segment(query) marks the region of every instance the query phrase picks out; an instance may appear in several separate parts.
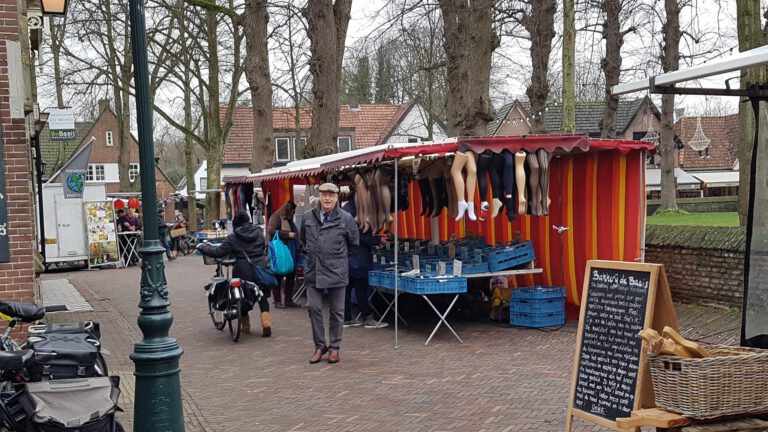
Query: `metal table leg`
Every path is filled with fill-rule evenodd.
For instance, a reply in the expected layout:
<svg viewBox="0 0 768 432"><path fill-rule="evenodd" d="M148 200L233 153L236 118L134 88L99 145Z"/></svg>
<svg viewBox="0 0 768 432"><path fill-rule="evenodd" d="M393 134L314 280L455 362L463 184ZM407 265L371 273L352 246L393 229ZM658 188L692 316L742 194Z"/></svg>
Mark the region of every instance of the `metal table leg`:
<svg viewBox="0 0 768 432"><path fill-rule="evenodd" d="M394 295L394 291L390 290L385 290L392 293L393 297L391 301L382 293L380 289L374 289L374 292L379 294L380 297L387 303L387 307L384 312L385 313L380 314L380 318L377 323L377 325L381 324L381 323L389 312L390 310L394 310L393 307L396 298L402 295L402 291L398 291L397 296ZM404 325L408 325L407 323L399 313L397 313L397 317ZM376 310L371 306L374 311L378 314L378 310ZM370 296L373 297L373 292Z"/></svg>
<svg viewBox="0 0 768 432"><path fill-rule="evenodd" d="M453 300L446 310L444 314L441 314L438 310L429 299L426 295L421 295L425 300L431 307L441 320L437 324L429 337L425 343L425 347L429 343L435 334L442 324L445 324L446 326L453 334L459 341L459 342L463 344L462 340L446 320L445 318L449 313L459 297L459 294L456 294L453 299Z"/></svg>
<svg viewBox="0 0 768 432"><path fill-rule="evenodd" d="M301 283L299 287L294 293L292 297L292 301L295 303L301 298L302 294L306 291L307 287L304 279L303 277Z"/></svg>

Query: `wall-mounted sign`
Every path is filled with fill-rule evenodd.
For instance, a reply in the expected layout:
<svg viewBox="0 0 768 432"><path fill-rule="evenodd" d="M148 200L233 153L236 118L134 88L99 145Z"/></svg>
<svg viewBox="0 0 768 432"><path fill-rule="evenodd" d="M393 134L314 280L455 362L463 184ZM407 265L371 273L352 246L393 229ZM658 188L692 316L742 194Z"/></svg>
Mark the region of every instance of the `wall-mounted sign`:
<svg viewBox="0 0 768 432"><path fill-rule="evenodd" d="M73 140L75 137L75 117L71 108L53 108L49 110L49 116L47 122L51 135L51 141L58 141Z"/></svg>
<svg viewBox="0 0 768 432"><path fill-rule="evenodd" d="M5 164L4 155L4 131L1 124L0 127L0 262L4 263L10 261L9 241L9 233L10 229L8 224L7 205L6 187L4 171Z"/></svg>

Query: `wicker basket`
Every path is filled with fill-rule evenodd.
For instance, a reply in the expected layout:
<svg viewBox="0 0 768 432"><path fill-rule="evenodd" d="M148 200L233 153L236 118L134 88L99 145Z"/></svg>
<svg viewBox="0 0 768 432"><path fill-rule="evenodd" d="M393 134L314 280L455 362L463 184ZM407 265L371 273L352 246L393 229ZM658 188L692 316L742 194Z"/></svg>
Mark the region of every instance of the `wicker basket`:
<svg viewBox="0 0 768 432"><path fill-rule="evenodd" d="M684 359L673 356L649 356L649 360L654 388L656 406L686 416L702 420L732 415L752 414L768 412L768 350L725 346L708 346L711 357L699 359Z"/></svg>

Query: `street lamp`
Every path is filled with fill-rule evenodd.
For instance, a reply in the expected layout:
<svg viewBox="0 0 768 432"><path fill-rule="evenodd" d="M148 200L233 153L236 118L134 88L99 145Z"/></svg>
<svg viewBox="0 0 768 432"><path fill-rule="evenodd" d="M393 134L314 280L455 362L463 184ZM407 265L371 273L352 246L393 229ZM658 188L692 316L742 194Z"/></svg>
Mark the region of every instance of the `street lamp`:
<svg viewBox="0 0 768 432"><path fill-rule="evenodd" d="M179 360L183 352L177 341L168 335L173 320L169 309L170 305L162 255L165 250L159 243L157 216L157 202L152 119L153 112L150 102L146 31L143 0L129 0L129 15L135 84L142 201L142 211L144 223L139 307L141 311L137 321L144 338L135 344L131 358L135 364L135 377L134 432L160 431L165 432L184 432L184 424L179 373Z"/></svg>
<svg viewBox="0 0 768 432"><path fill-rule="evenodd" d="M66 13L69 1L67 0L41 0L41 5L42 11L44 15L59 16L67 15Z"/></svg>

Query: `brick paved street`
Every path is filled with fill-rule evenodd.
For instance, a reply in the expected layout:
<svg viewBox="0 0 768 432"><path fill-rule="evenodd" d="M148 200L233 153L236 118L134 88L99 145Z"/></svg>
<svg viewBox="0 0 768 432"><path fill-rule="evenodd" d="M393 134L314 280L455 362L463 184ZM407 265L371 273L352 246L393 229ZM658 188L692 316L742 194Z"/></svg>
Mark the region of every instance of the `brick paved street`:
<svg viewBox="0 0 768 432"><path fill-rule="evenodd" d="M174 318L172 332L184 349L181 375L187 431L517 431L563 431L576 333L575 322L556 332L515 329L486 322L450 321L465 343L461 344L445 329L441 329L428 347L423 345L434 324L432 313L400 330L400 349L394 349L394 327L375 330L360 328L345 329L340 363L310 365L307 361L313 349L306 309L273 310L273 338L262 338L257 334L243 336L238 344L231 343L228 334L215 330L208 318L203 284L213 272L213 266L203 266L200 257L188 256L166 266ZM128 356L140 334L136 324L140 269L135 267L127 269L44 274L44 279L68 279L94 308L93 312L49 314L53 321L68 321L93 317L102 322L103 345L114 353L108 360L111 370L123 377L123 421L130 425L132 417L133 365ZM709 308L681 307L681 324L687 336L697 338L718 333L707 340L733 344L740 318L731 311ZM607 430L587 423L577 422L574 431Z"/></svg>

